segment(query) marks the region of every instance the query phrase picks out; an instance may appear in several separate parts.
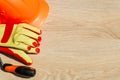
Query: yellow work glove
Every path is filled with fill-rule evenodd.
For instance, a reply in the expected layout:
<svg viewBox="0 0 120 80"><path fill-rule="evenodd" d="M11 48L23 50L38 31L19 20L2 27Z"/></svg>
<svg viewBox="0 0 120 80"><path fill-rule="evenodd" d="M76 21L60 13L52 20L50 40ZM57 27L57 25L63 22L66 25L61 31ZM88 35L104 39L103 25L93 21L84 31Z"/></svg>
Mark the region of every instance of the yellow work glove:
<svg viewBox="0 0 120 80"><path fill-rule="evenodd" d="M41 44L39 43L41 40L40 34L41 34L40 30L30 25L23 23L19 23L21 24L14 24L12 30L10 30L11 28L10 29L6 27L6 25L5 24L1 24L0 27L0 40L1 38L0 47L0 52L7 53L5 54L10 55L20 60L20 61L25 63L26 64L31 64L32 62L31 58L25 53L32 53L36 54L40 52L39 45ZM9 26L8 24L7 26ZM8 30L8 34L7 32Z"/></svg>

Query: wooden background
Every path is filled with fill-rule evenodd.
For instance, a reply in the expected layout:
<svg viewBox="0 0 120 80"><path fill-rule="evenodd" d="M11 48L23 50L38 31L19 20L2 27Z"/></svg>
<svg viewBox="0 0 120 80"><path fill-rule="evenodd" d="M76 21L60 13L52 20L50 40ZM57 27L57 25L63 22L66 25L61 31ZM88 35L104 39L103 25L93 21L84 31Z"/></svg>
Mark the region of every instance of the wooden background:
<svg viewBox="0 0 120 80"><path fill-rule="evenodd" d="M38 55L30 55L32 58L34 62L32 66L36 68L37 69L37 73L35 77L29 79L25 79L17 77L12 74L7 73L2 71L0 71L0 80L120 80L120 0L47 0L50 6L50 13L45 25L42 26L43 34L43 39L41 45L41 53ZM18 62L3 55L0 55L2 58L4 62L8 62L20 65L21 63Z"/></svg>

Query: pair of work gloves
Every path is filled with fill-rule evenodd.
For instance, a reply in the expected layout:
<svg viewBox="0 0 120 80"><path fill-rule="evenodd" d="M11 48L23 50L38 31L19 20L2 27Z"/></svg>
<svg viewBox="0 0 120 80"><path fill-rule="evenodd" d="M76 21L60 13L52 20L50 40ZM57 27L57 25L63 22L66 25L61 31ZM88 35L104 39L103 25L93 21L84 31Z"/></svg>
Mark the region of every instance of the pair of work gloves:
<svg viewBox="0 0 120 80"><path fill-rule="evenodd" d="M8 25L4 24L0 24L0 52L5 54L8 55L9 55L17 59L27 65L33 64L32 63L32 59L26 54L36 54L40 53L40 47L39 49L41 38L41 31L37 28L31 25L24 23L20 23L18 24Z"/></svg>

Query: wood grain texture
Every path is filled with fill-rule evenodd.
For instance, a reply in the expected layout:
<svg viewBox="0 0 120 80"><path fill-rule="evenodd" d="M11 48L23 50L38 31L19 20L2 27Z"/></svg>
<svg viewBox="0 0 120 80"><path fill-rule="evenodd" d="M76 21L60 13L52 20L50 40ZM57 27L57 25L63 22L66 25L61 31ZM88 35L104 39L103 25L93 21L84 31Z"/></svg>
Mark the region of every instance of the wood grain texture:
<svg viewBox="0 0 120 80"><path fill-rule="evenodd" d="M43 30L43 38L41 46L41 54L39 55L30 55L33 59L34 62L32 66L34 66L37 70L37 75L33 78L27 79L30 80L120 80L120 0L47 0L50 6L50 13L45 25L44 24L42 28ZM15 76L12 74L7 73L0 71L0 79L3 80L27 80ZM5 56L1 55L5 63L6 62L12 62L17 64L21 64L20 63L9 58Z"/></svg>

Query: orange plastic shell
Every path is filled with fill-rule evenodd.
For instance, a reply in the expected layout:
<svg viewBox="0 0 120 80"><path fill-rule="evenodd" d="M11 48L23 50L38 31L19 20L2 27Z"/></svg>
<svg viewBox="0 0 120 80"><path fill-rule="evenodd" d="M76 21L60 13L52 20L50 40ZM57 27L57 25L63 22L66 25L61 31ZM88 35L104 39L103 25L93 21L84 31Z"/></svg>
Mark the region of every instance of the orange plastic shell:
<svg viewBox="0 0 120 80"><path fill-rule="evenodd" d="M12 23L22 23L20 22L28 23L39 28L40 26L45 20L47 16L49 11L49 7L45 0L0 0L0 21L1 25L3 23L11 22Z"/></svg>

